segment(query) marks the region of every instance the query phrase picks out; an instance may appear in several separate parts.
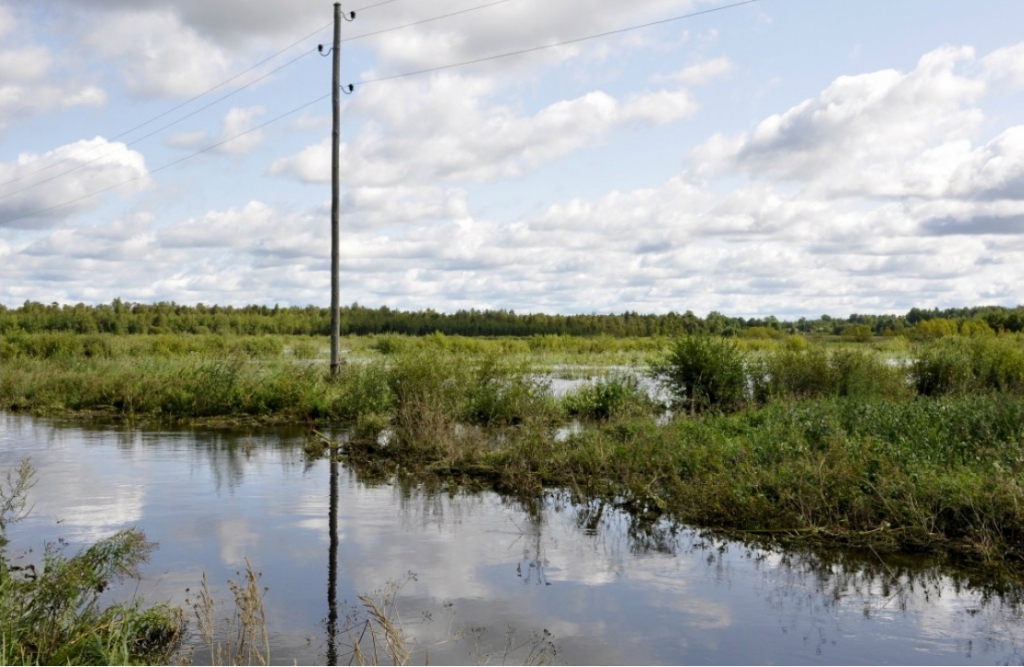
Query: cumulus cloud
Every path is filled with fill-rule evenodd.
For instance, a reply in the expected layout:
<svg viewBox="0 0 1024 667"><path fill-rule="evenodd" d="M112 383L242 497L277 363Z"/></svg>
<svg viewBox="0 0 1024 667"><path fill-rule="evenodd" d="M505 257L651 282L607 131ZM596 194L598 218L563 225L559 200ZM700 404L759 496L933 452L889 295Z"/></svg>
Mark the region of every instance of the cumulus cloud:
<svg viewBox="0 0 1024 667"><path fill-rule="evenodd" d="M41 154L20 153L14 161L0 163L0 197L0 216L7 228L39 228L52 226L78 213L98 206L102 198L89 195L108 189L115 189L124 195L137 192L149 186L144 156L120 142L111 142L100 136L90 140L81 140Z"/></svg>
<svg viewBox="0 0 1024 667"><path fill-rule="evenodd" d="M1024 125L1019 125L1007 129L985 145L964 154L952 171L949 180L949 192L956 197L987 199L1009 199L1024 202Z"/></svg>
<svg viewBox="0 0 1024 667"><path fill-rule="evenodd" d="M1018 44L997 49L983 58L981 62L984 68L986 75L992 78L1009 80L1018 85L1024 85L1024 42Z"/></svg>
<svg viewBox="0 0 1024 667"><path fill-rule="evenodd" d="M752 133L730 138L717 135L694 151L693 158L704 170L733 169L753 175L799 181L818 181L834 177L834 186L870 192L873 184L859 180L868 174L866 166L881 162L896 164L936 144L967 138L974 132L983 118L981 111L969 105L985 92L984 81L956 73L957 65L974 60L973 50L968 47L943 47L923 55L915 69L905 74L892 69L838 78L818 96L804 101L781 114L774 115L761 122Z"/></svg>
<svg viewBox="0 0 1024 667"><path fill-rule="evenodd" d="M183 22L178 14L165 10L135 10L119 12L99 21L85 40L85 45L101 56L116 61L130 90L137 95L148 96L164 95L177 96L198 94L218 83L228 74L230 59L225 49Z"/></svg>
<svg viewBox="0 0 1024 667"><path fill-rule="evenodd" d="M0 87L0 131L6 130L13 120L32 116L36 114L78 106L101 106L107 103L106 93L99 87L74 81L69 75L54 72L54 57L50 48L34 42L30 30L15 30L21 23L10 9L0 6L0 36L3 40L0 50L0 72L4 73Z"/></svg>
<svg viewBox="0 0 1024 667"><path fill-rule="evenodd" d="M367 41L376 52L380 64L374 74L385 74L413 67L418 68L438 66L520 49L527 45L552 44L686 12L694 6L694 2L675 0L641 0L630 3L603 3L598 10L586 0L571 0L555 3L538 0L523 0L505 3L436 23L428 23L403 30L386 33ZM462 8L454 1L431 6L429 12L416 4L394 7L387 18L388 24L411 22ZM539 58L557 61L579 54L584 47L571 45L545 52L525 61L534 62ZM634 33L619 43L625 48L641 48L654 37ZM367 12L368 21L352 28L353 37L377 28L376 18ZM608 41L590 46L608 56ZM498 61L484 66L492 69L516 65Z"/></svg>
<svg viewBox="0 0 1024 667"><path fill-rule="evenodd" d="M420 82L397 81L366 88L350 108L350 112L371 119L355 139L341 148L342 179L346 184L375 186L442 181L486 181L517 176L591 143L614 126L634 122L662 124L694 114L696 105L685 90L662 90L634 95L623 102L600 90L572 99L555 102L531 115L523 115L508 107L485 104L494 90L493 79L444 74L429 82L427 92ZM272 174L286 174L307 182L327 182L330 177L330 143L326 141L275 162L271 167Z"/></svg>
<svg viewBox="0 0 1024 667"><path fill-rule="evenodd" d="M297 31L310 30L331 20L331 6L319 0L292 0L286 3L272 2L254 2L250 0L218 0L214 3L207 0L55 0L62 4L89 14L116 14L136 11L149 12L173 12L180 17L180 22L199 34L206 36L214 41L235 46L259 37L283 37L293 39Z"/></svg>

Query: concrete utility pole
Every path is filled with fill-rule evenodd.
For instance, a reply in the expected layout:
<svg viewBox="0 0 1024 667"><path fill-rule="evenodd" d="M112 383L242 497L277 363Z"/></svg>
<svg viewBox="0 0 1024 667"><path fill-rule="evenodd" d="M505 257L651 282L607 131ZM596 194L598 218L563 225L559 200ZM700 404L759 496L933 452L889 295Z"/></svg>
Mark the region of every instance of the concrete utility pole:
<svg viewBox="0 0 1024 667"><path fill-rule="evenodd" d="M339 371L339 347L340 325L339 296L340 233L339 226L340 187L339 178L340 148L340 58L341 27L342 17L340 2L335 2L334 7L334 18L332 96L333 110L332 155L332 198L331 221L332 236L331 275L331 378L337 378Z"/></svg>

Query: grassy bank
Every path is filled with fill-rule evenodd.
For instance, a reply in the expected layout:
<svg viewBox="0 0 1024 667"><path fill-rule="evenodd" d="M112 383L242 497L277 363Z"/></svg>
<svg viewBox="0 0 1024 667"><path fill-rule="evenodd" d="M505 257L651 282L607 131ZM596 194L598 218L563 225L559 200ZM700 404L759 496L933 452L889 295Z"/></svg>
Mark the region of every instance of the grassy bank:
<svg viewBox="0 0 1024 667"><path fill-rule="evenodd" d="M150 421L238 421L349 424L353 434L343 453L354 464L487 485L522 496L555 486L612 502L640 516L667 516L704 526L868 545L874 548L946 550L992 561L1024 564L1024 346L1018 336L953 337L919 344L893 338L881 344L814 344L800 338L760 341L699 337L662 340L544 338L478 340L435 335L416 338L385 336L349 341L350 361L335 381L328 378L319 348L308 339L187 337L45 339L8 337L0 407L51 415L97 415ZM663 387L660 401L651 398L634 371L591 369L601 378L556 398L543 371L572 357L606 367L631 356ZM566 420L581 425L565 436Z"/></svg>
<svg viewBox="0 0 1024 667"><path fill-rule="evenodd" d="M522 425L498 444L483 433L452 428L443 439L396 440L385 445L372 441L354 441L343 449L348 461L360 464L388 461L384 468L447 476L459 481L480 481L519 495L553 487L571 488L581 497L600 497L650 519L667 515L687 523L763 534L796 535L888 550L948 550L991 561L1024 564L1024 462L1024 400L990 395L892 401L878 399L828 398L750 408L728 415L710 413L660 424L650 416L626 417L596 424L561 440L536 423Z"/></svg>

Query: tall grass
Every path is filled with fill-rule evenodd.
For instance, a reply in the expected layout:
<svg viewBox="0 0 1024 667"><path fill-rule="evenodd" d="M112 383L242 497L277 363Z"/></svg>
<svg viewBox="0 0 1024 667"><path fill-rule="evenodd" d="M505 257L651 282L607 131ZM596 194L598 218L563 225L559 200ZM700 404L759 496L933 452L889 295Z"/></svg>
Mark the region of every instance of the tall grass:
<svg viewBox="0 0 1024 667"><path fill-rule="evenodd" d="M51 543L46 546L40 566L18 564L6 551L8 526L24 516L27 508L26 497L32 485L33 470L26 460L17 470L8 471L0 485L0 652L0 664L150 664L167 662L180 645L184 621L179 610L162 603L145 608L138 602L101 606L101 595L112 583L138 577L138 569L155 547L138 529L122 530L68 557L64 543Z"/></svg>
<svg viewBox="0 0 1024 667"><path fill-rule="evenodd" d="M187 646L181 657L184 662L190 662L196 649L200 649L213 665L268 665L270 660L270 645L264 605L264 596L268 589L259 585L261 573L255 572L250 561L246 558L244 571L235 572L242 581L229 580L229 586L233 596L231 611L225 616L220 616L221 610L210 589L205 573L202 577L199 590L195 595L187 589L185 605L196 622L193 638L196 642Z"/></svg>
<svg viewBox="0 0 1024 667"><path fill-rule="evenodd" d="M942 339L920 347L911 367L912 379L919 393L930 396L950 394L964 394L981 391L994 391L1024 394L1024 349L1014 337L989 337L959 338Z"/></svg>

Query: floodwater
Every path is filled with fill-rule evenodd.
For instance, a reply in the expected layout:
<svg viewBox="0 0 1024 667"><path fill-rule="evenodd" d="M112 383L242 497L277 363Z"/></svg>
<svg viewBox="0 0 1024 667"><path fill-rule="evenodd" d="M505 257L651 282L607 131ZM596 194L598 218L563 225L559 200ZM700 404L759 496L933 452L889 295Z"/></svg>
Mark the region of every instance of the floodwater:
<svg viewBox="0 0 1024 667"><path fill-rule="evenodd" d="M30 517L8 529L13 551L33 550L25 558L37 560L44 542L64 538L72 549L135 525L161 545L144 569L141 583L113 589L115 597L183 603L186 587L196 588L204 570L218 597L230 596L226 582L249 560L262 573L273 663L325 663L331 658L344 659L345 633L338 633L333 650L328 638L330 565L334 564L339 618L358 595L403 581L397 600L403 626L413 641L412 663L517 663L529 660L530 639L549 631L557 663L643 664L660 663L914 664L1019 663L1024 659L1024 629L1019 604L954 572L904 560L799 554L707 537L683 526L640 526L612 508L575 503L560 493L528 506L492 493L449 493L392 483L371 483L337 465L337 537L332 560L330 463L304 463L301 433L277 431L172 430L155 431L61 423L0 413L0 469L29 456L38 472ZM506 654L506 634L515 631L511 654Z"/></svg>

